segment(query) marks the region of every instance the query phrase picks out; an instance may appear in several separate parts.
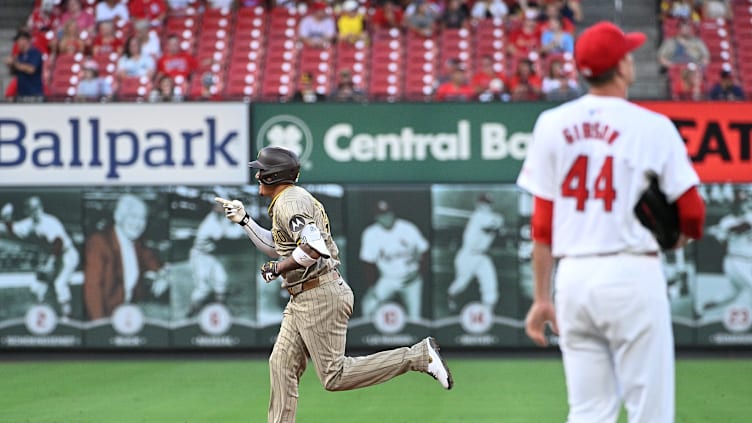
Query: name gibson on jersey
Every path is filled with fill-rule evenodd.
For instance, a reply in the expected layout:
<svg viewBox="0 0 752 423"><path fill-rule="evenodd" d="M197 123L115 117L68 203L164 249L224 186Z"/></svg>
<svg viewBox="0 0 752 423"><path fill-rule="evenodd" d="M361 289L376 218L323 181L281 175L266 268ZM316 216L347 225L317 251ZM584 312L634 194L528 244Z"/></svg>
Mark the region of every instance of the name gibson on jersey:
<svg viewBox="0 0 752 423"><path fill-rule="evenodd" d="M572 145L575 141L592 140L598 140L606 142L610 145L618 138L620 134L619 131L609 127L609 125L598 122L582 122L564 129L562 133L567 143Z"/></svg>

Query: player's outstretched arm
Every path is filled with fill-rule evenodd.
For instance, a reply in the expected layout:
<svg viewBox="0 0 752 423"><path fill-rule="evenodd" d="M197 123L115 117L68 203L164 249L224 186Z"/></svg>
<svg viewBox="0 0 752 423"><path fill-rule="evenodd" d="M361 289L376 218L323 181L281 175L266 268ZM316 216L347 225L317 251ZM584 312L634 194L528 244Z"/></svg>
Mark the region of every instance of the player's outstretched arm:
<svg viewBox="0 0 752 423"><path fill-rule="evenodd" d="M219 197L215 197L215 201L223 206L225 212L225 216L231 221L240 225L246 233L249 238L260 251L272 258L278 258L279 256L274 247L274 242L270 231L262 227L255 222L245 210L242 202L238 200L229 200Z"/></svg>

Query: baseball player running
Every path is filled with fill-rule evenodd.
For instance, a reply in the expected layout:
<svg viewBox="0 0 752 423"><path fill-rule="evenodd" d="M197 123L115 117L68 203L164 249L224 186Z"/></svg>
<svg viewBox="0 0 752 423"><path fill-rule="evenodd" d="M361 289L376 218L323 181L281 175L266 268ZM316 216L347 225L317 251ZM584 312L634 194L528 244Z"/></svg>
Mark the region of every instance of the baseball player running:
<svg viewBox="0 0 752 423"><path fill-rule="evenodd" d="M307 191L296 185L300 169L299 159L294 152L280 147L266 147L259 152L257 160L250 162L249 166L257 170L256 177L260 181L259 194L272 200L268 210L272 223L271 231L261 227L247 214L241 201L216 198L224 207L227 218L240 225L257 248L276 261L266 262L261 268L261 274L268 283L282 275L282 287L288 290L291 296L285 308L279 333L270 357L271 395L268 416L268 422L295 422L299 380L306 368L309 356L324 388L330 391L349 390L378 384L410 371L424 372L434 377L446 389L451 389L453 381L448 368L438 353L438 347L434 339L429 337L412 346L393 349L362 357L348 357L344 355L348 322L353 310L354 297L351 289L337 270L340 264L338 249L331 236L328 217L322 204Z"/></svg>
<svg viewBox="0 0 752 423"><path fill-rule="evenodd" d="M397 218L387 202L382 200L376 204L375 222L364 229L361 239L360 259L364 262L377 267L379 276L375 283L366 293L362 302L363 316L371 317L381 304L396 294L400 295L410 320L419 320L421 316L421 305L423 282L421 271L425 253L429 250L429 244L415 224L404 219Z"/></svg>
<svg viewBox="0 0 752 423"><path fill-rule="evenodd" d="M32 292L37 296L38 301L42 301L47 290L47 282L52 281L63 318L69 318L72 311L71 302L70 280L80 260L80 255L63 225L58 218L45 212L41 199L37 196L31 196L26 201L28 217L15 222L12 221L12 205L3 206L2 219L5 223L0 229L0 234L7 233L20 238L27 238L34 236L45 240L51 248L51 252L46 263L41 268L37 278L41 277L46 281L36 281L31 287Z"/></svg>
<svg viewBox="0 0 752 423"><path fill-rule="evenodd" d="M532 139L517 184L534 196L532 223L535 294L526 319L526 334L539 345L546 345L545 326L550 323L554 332L558 331L567 384L570 423L615 423L623 401L630 423L669 423L674 421L674 347L669 303L656 238L638 222L633 209L647 184L646 172L653 172L668 199L677 203L681 235L676 248L702 236L705 206L695 187L699 182L681 138L669 119L626 101L627 91L634 79L632 52L646 41L644 33L624 33L612 23L600 22L586 29L576 41L575 60L577 68L590 86L588 94L540 114L535 125ZM559 260L555 278L555 298L552 302L551 281L555 258Z"/></svg>
<svg viewBox="0 0 752 423"><path fill-rule="evenodd" d="M498 290L498 282L496 269L491 259L488 255L488 251L496 236L502 228L504 221L502 215L493 211L491 205L493 201L486 193L476 199L476 207L470 216L463 232L462 244L454 258L455 277L448 289L448 299L450 309L457 309L456 296L466 289L473 278L477 279L482 302L490 312L494 309L499 297Z"/></svg>

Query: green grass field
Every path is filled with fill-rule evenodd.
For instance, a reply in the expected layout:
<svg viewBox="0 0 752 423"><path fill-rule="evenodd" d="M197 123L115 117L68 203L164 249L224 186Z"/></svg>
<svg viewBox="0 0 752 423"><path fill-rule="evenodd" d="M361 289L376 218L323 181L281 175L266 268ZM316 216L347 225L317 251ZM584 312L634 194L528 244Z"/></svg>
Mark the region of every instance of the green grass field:
<svg viewBox="0 0 752 423"><path fill-rule="evenodd" d="M269 380L266 361L262 359L232 360L143 360L107 361L99 359L91 361L30 361L0 362L0 422L119 423L139 422L154 423L188 422L205 423L266 422ZM457 382L453 391L444 391L429 375L410 373L378 386L353 391L332 393L323 391L310 365L302 381L297 422L303 423L399 423L447 423L451 422L494 423L543 423L564 422L566 413L565 390L561 362L557 359L454 359L450 355L447 359ZM677 362L677 423L740 423L752 421L752 359L682 359Z"/></svg>

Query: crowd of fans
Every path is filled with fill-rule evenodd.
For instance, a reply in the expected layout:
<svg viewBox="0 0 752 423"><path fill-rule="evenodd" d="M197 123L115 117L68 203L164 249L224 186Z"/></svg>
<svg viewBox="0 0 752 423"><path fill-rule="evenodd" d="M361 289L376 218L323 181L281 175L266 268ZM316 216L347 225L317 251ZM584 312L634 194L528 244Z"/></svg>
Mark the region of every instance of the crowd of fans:
<svg viewBox="0 0 752 423"><path fill-rule="evenodd" d="M736 101L746 99L745 94L733 71L733 58L728 52L728 41L722 40L726 45L720 56L721 68L711 66L711 52L706 42L698 32L705 26L721 34L727 34L727 24L733 19L730 0L661 0L660 5L660 17L664 36L658 49L658 61L663 72L668 74L669 92L671 98L675 100L721 100Z"/></svg>
<svg viewBox="0 0 752 423"><path fill-rule="evenodd" d="M209 88L217 76L202 73L192 45L181 41L181 36L166 31L165 22L172 16L179 16L189 9L199 14L209 9L286 8L300 15L296 30L299 47L326 49L338 43L367 44L376 30L397 29L406 35L437 39L442 31L462 29L472 31L484 20L502 21L505 35L503 57L484 55L471 61L448 58L434 81L430 99L436 101L493 101L568 100L582 93L572 62L575 32L584 15L579 0L343 0L142 0L37 0L26 25L15 36L13 54L5 60L14 78L6 91L6 98L22 101L51 100L49 74L44 66L71 56L85 57L78 72L75 93L63 95L67 100L104 101L119 99L118 93L134 80L147 81L152 93L142 96L149 101L205 100L209 98L206 89L197 97L188 96L188 82L197 77ZM706 69L710 59L708 48L695 33L695 25L706 19L730 19L728 0L664 0L659 4L662 22L676 22L675 34L664 34L657 59L664 70L669 71L673 98L685 100L714 99L744 99L744 93L730 69L726 69L706 88ZM367 82L356 83L349 69L339 69L331 89L322 91L314 82L312 74L301 71L297 79L298 83L289 100L305 102L336 101L366 101L369 97ZM102 57L115 57L114 68L104 72Z"/></svg>

